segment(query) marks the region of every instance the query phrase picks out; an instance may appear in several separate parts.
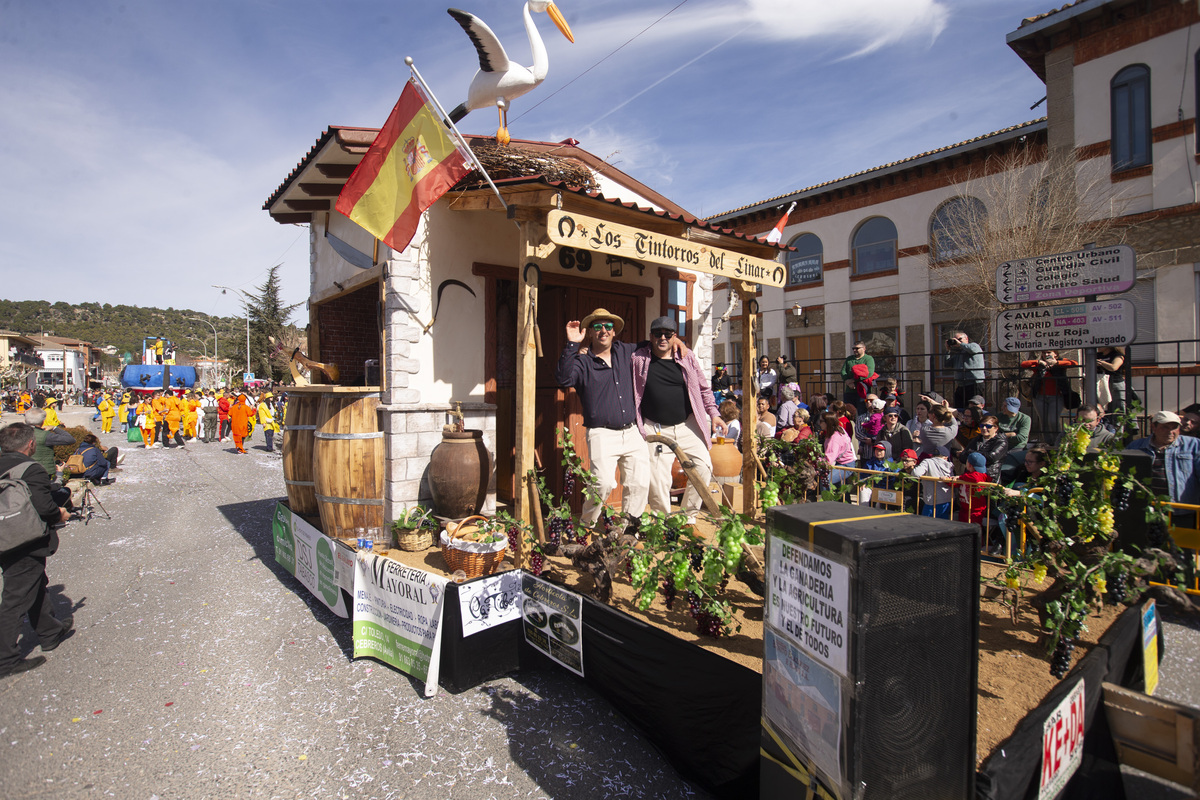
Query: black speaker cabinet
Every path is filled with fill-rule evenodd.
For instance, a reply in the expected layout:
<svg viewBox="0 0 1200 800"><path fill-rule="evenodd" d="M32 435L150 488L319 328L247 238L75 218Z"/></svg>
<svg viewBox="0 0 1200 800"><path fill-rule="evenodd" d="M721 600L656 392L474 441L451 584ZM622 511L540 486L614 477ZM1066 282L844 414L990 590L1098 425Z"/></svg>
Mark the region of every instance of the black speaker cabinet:
<svg viewBox="0 0 1200 800"><path fill-rule="evenodd" d="M980 529L974 525L839 503L808 503L768 510L767 589L764 633L762 798L803 797L818 781L844 800L960 800L974 796Z"/></svg>

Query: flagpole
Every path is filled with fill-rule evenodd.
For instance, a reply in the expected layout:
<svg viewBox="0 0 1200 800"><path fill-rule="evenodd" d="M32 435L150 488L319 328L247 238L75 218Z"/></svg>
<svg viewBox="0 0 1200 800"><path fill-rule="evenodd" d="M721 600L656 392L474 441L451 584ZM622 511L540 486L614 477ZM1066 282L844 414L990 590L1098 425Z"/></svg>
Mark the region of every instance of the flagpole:
<svg viewBox="0 0 1200 800"><path fill-rule="evenodd" d="M507 210L508 206L503 197L465 139L456 127L430 88L416 68L412 57L405 57L404 61L410 68L413 77L417 80L426 96L431 100L442 118L448 125L458 147L485 179L503 206Z"/></svg>

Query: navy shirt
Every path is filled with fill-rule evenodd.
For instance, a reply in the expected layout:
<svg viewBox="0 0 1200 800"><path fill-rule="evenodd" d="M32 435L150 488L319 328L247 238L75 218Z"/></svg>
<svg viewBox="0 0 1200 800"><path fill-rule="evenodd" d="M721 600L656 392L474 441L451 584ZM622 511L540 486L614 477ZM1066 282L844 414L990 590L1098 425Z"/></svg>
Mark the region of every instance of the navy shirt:
<svg viewBox="0 0 1200 800"><path fill-rule="evenodd" d="M557 364L556 379L561 386L575 389L582 403L585 427L621 429L636 423L633 391L631 357L637 345L621 341L613 341L610 353L611 366L595 354L579 355L580 343L567 342Z"/></svg>

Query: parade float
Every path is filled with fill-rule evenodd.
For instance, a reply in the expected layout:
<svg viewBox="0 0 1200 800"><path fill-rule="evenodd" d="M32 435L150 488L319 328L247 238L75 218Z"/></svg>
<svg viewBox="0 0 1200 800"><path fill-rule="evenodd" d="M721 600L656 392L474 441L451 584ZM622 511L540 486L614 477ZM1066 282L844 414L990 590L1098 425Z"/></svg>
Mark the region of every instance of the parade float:
<svg viewBox="0 0 1200 800"><path fill-rule="evenodd" d="M446 147L391 120L382 128L329 127L263 206L277 223L310 226L310 293L306 359L338 369L312 372L312 384L292 390L283 429L286 502L278 505L273 520L276 560L336 614L353 620L354 656L380 659L426 685L460 691L520 668L549 664L578 674L638 725L684 774L720 796L959 797L1037 797L1047 719L1061 720L1064 701L1077 736L1050 776L1068 788L1094 784L1105 763L1099 681L1136 685L1142 613L1132 608L1090 646L1069 675L1017 715L1012 729L983 754L976 749L980 547L969 526L832 502L778 506L761 517L752 448L742 455L735 511L720 513L703 543L671 551L669 522L653 536L655 556L614 534L583 539L563 521L579 508L579 488L570 485L588 466L579 401L554 382L554 364L565 343L564 325L601 305L624 318L628 341L644 340L649 320L668 313L688 321L680 335L711 367L713 292L730 291L741 301L742 359L754 363L758 286L785 282L777 246L706 223L570 141L550 143L475 136L450 147L463 160L443 196L412 215L411 241L391 242L340 210L349 185L358 199L369 197L386 161L378 146L404 148L403 171L416 182L455 158ZM821 582L823 607L839 628L823 627L824 644L805 640L804 581ZM664 570L699 590L673 599L645 577ZM417 104L436 126L447 114L419 94ZM487 28L466 14L454 18L479 39ZM955 638L939 653L936 632L952 621ZM742 430L755 430L754 404L743 408ZM747 552L761 560L762 572L741 569ZM442 479L466 476L468 485L447 487ZM929 726L934 704L946 725ZM766 541L765 552L749 546L755 535ZM435 531L419 529L440 515Z"/></svg>

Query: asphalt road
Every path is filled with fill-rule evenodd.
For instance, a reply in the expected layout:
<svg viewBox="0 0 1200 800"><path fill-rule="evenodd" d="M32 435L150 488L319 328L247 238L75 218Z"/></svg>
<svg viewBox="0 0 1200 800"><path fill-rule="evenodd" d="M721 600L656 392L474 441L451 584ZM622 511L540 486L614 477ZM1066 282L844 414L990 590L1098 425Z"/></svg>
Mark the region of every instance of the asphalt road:
<svg viewBox="0 0 1200 800"><path fill-rule="evenodd" d="M457 694L423 698L421 685L373 659L351 660L351 624L329 611L274 562L269 520L283 486L280 456L265 452L260 434L246 457L235 454L232 444L193 444L182 450L126 449L123 434L101 437L128 453L116 484L96 490L112 520L74 521L61 533L62 545L47 567L57 616L73 616L78 632L34 671L0 680L0 797L7 798L331 798L705 798L709 795L684 781L642 736L585 685L560 670L525 672ZM1167 611L1164 616L1166 647L1157 697L1200 707L1200 622ZM1144 800L1173 800L1195 795L1136 771L1124 770L1127 796ZM85 411L67 408L63 416L69 426L91 419ZM37 639L27 626L21 648L37 655Z"/></svg>
<svg viewBox="0 0 1200 800"><path fill-rule="evenodd" d="M130 449L116 483L96 490L111 518L69 523L48 569L56 615L73 616L77 632L32 672L0 680L0 796L7 798L361 798L707 798L688 783L604 700L563 671L525 672L458 694L423 698L422 685L372 659L351 660L351 623L332 614L273 561L270 518L283 486L280 455L263 452L260 434L248 455L238 456L230 444L192 444L182 450ZM63 419L69 426L88 418L85 411L68 408ZM37 639L27 626L21 648L37 655ZM124 436L113 434L104 441L124 447Z"/></svg>

